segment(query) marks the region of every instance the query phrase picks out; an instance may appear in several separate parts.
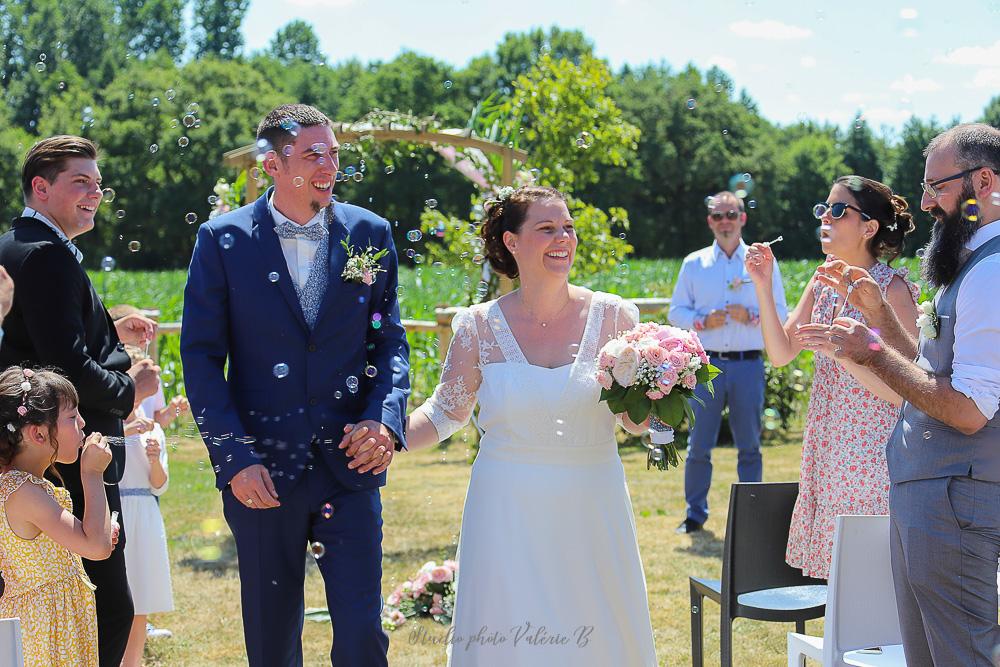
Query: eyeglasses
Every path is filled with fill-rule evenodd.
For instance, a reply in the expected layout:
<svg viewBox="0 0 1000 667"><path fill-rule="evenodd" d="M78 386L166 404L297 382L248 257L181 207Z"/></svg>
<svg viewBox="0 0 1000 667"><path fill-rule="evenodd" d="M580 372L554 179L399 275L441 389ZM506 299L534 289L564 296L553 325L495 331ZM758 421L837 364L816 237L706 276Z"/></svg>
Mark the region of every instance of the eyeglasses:
<svg viewBox="0 0 1000 667"><path fill-rule="evenodd" d="M730 220L737 220L740 216L740 212L735 210L729 210L724 214L720 212L714 212L710 214L712 219L717 222L722 220L724 216Z"/></svg>
<svg viewBox="0 0 1000 667"><path fill-rule="evenodd" d="M813 210L813 214L816 219L822 219L825 214L829 211L832 219L841 219L845 214L847 209L853 210L859 213L863 220L867 221L873 219L859 208L851 204L844 202L838 202L830 203L822 202L814 205Z"/></svg>
<svg viewBox="0 0 1000 667"><path fill-rule="evenodd" d="M939 186L945 183L956 180L976 171L989 167L983 165L968 169L947 177L930 181L922 181L920 184L924 192L932 199L937 198L941 193ZM1000 174L997 170L990 169L995 173Z"/></svg>

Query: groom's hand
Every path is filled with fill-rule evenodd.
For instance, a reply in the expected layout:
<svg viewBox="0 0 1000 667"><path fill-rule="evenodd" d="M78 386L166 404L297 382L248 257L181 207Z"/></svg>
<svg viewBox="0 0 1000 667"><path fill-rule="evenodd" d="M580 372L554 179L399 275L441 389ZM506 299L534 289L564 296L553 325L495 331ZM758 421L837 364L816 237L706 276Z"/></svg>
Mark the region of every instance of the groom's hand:
<svg viewBox="0 0 1000 667"><path fill-rule="evenodd" d="M379 474L387 469L392 460L394 452L394 436L390 430L381 423L370 420L366 420L354 425L349 424L344 427L345 434L339 446L340 449L346 449L346 454L353 459L348 465L348 469L355 469L362 474L370 472L375 475Z"/></svg>
<svg viewBox="0 0 1000 667"><path fill-rule="evenodd" d="M236 499L250 509L261 509L274 508L280 506L277 494L269 473L263 464L254 464L243 469L232 478L230 486Z"/></svg>

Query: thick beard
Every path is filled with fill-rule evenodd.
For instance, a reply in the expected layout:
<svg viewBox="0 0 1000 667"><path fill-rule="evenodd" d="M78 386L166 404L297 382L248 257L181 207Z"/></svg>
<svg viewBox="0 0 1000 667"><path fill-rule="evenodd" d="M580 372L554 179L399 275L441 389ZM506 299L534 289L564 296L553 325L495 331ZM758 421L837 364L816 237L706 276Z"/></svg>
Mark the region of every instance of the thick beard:
<svg viewBox="0 0 1000 667"><path fill-rule="evenodd" d="M979 221L971 221L963 217L964 201L976 198L970 183L964 183L955 212L947 213L939 206L935 205L929 212L936 219L929 242L924 249L921 270L922 277L936 288L950 284L961 270L962 262L962 253L967 243L979 229Z"/></svg>

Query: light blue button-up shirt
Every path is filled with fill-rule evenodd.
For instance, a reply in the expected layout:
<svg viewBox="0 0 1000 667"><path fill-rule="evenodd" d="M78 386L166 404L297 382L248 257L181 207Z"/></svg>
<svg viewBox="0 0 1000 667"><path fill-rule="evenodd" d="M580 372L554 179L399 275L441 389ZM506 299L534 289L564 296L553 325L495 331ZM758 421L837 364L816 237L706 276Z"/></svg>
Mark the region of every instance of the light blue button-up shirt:
<svg viewBox="0 0 1000 667"><path fill-rule="evenodd" d="M691 330L702 323L710 311L735 304L744 306L752 316L751 324L738 323L730 320L724 326L712 329L699 330L698 334L705 349L718 352L762 350L764 345L759 323L759 308L754 287L745 269L744 262L748 246L742 241L731 257L727 256L717 242L686 257L679 272L671 301L668 317L673 326ZM773 291L779 318L783 321L788 315L780 271L775 261L773 275Z"/></svg>

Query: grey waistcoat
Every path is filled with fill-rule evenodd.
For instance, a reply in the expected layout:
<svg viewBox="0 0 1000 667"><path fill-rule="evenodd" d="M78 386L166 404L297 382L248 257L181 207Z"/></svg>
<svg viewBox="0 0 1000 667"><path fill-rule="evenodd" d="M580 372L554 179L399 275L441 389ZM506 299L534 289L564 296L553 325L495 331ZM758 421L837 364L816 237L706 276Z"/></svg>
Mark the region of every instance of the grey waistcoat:
<svg viewBox="0 0 1000 667"><path fill-rule="evenodd" d="M981 429L973 435L966 435L927 414L908 402L904 402L899 419L890 437L886 451L890 482L894 484L913 480L955 476L968 476L985 481L1000 482L1000 411ZM924 368L930 368L935 375L950 378L953 371L956 313L956 305L959 289L972 267L987 257L1000 252L1000 237L994 237L971 254L952 283L938 292L936 299L936 310L939 319L938 336L932 340L920 335L917 363ZM994 343L1000 347L1000 336Z"/></svg>

